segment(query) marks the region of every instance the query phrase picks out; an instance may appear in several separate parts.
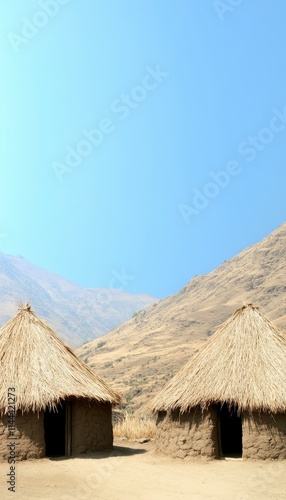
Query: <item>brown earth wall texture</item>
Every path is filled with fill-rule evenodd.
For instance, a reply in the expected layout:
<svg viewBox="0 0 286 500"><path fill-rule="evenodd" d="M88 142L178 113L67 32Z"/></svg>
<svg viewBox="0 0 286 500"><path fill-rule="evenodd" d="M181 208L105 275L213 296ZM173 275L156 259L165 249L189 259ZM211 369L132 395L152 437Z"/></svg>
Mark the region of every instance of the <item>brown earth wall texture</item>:
<svg viewBox="0 0 286 500"><path fill-rule="evenodd" d="M85 402L75 400L72 404L72 454L92 452L97 450L108 449L112 448L113 444L112 417L111 405L105 404L88 406ZM39 414L30 412L25 414L17 413L16 418L15 442L16 448L16 461L24 460L28 459L41 458L45 456L44 417L44 412L40 412ZM7 416L3 416L0 420L0 461L7 461L11 453L8 444L12 442L8 437L8 420Z"/></svg>
<svg viewBox="0 0 286 500"><path fill-rule="evenodd" d="M178 411L174 411L169 414L165 412L160 412L157 421L156 446L157 451L158 451L176 458L197 457L214 458L218 458L217 427L217 411L211 407L208 410L203 412L199 409L194 409L187 413L180 415Z"/></svg>
<svg viewBox="0 0 286 500"><path fill-rule="evenodd" d="M15 419L16 425L15 437L16 461L29 459L40 458L44 457L45 455L44 427L43 420L44 413L40 411L39 415L31 412L22 414L18 412ZM0 419L0 461L8 461L9 456L12 456L11 449L7 445L13 441L8 438L8 419L6 415Z"/></svg>
<svg viewBox="0 0 286 500"><path fill-rule="evenodd" d="M278 414L274 415L262 414L256 412L251 415L243 415L242 419L243 433L243 458L250 459L286 459L286 414Z"/></svg>
<svg viewBox="0 0 286 500"><path fill-rule="evenodd" d="M113 445L112 414L111 404L91 404L90 407L89 405L79 401L74 401L72 404L72 454L86 453L106 449L111 449Z"/></svg>

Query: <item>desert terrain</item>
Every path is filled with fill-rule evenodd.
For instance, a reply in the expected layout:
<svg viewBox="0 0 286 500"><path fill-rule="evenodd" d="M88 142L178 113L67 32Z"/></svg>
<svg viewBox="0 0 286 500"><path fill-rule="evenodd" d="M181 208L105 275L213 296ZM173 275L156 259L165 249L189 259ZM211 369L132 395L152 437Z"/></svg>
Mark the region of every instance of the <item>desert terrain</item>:
<svg viewBox="0 0 286 500"><path fill-rule="evenodd" d="M286 462L256 461L243 461L239 459L231 459L211 461L185 461L178 459L172 459L155 453L153 442L142 443L132 442L116 439L113 452L101 452L69 458L41 459L17 463L16 476L16 493L9 492L5 484L8 464L0 463L0 500L15 498L21 500L129 500L162 500L166 499L195 500L225 500L230 498L234 500L281 500L286 498Z"/></svg>

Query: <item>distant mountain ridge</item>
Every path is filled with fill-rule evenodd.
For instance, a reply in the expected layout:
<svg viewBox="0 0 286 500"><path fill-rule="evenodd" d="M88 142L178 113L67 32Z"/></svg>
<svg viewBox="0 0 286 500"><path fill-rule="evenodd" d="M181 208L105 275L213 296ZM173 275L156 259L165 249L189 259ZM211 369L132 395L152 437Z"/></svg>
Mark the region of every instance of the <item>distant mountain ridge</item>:
<svg viewBox="0 0 286 500"><path fill-rule="evenodd" d="M146 294L133 294L117 289L100 289L84 288L57 275L42 269L30 263L21 257L0 253L0 322L1 326L18 312L16 302L29 300L33 309L39 317L45 319L56 332L60 338L73 348L98 337L130 318L136 312L153 303L156 299Z"/></svg>
<svg viewBox="0 0 286 500"><path fill-rule="evenodd" d="M196 276L178 293L159 301L138 314L132 319L102 337L103 344L99 349L96 342L91 342L78 349L77 353L125 396L129 405L135 408L145 403L147 399L159 391L165 384L190 358L196 350L216 329L224 321L238 308L242 306L244 301L260 307L261 312L271 319L286 332L286 283L285 279L286 261L286 223L260 242L246 249L208 274Z"/></svg>

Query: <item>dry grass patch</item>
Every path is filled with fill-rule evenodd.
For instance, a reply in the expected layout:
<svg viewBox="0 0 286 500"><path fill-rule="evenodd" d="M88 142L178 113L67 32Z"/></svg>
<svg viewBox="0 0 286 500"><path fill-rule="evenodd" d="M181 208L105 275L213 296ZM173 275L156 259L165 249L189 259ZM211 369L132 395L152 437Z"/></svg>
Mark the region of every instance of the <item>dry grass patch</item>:
<svg viewBox="0 0 286 500"><path fill-rule="evenodd" d="M124 437L128 439L153 438L155 437L156 427L155 419L150 416L133 414L126 412L120 414L119 418L118 418L113 427L113 432L115 437Z"/></svg>

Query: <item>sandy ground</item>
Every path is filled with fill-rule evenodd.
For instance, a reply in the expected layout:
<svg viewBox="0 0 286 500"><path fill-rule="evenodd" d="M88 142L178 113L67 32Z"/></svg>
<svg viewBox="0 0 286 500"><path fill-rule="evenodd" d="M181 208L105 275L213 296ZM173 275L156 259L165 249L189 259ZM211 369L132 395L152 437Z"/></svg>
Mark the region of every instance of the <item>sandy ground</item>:
<svg viewBox="0 0 286 500"><path fill-rule="evenodd" d="M16 472L16 493L8 491L6 483L9 466L5 463L0 463L0 500L16 498L23 500L39 500L46 499L69 500L76 499L80 500L97 499L101 500L156 499L191 499L195 500L210 499L254 500L269 499L286 499L286 462L246 461L239 459L203 462L199 461L188 462L170 459L155 453L153 443L142 444L116 440L114 451L66 459L44 459L17 463Z"/></svg>

